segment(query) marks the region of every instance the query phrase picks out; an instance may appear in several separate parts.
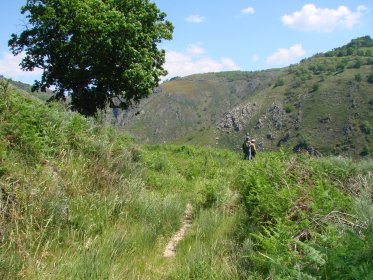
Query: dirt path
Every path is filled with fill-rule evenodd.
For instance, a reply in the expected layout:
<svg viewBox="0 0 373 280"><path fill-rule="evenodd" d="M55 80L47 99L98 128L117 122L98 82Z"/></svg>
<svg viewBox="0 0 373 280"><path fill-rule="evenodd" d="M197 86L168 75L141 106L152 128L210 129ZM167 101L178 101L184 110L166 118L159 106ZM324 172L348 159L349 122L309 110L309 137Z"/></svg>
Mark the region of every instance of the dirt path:
<svg viewBox="0 0 373 280"><path fill-rule="evenodd" d="M183 239L188 228L191 227L192 221L192 210L193 210L192 206L189 202L186 206L186 211L185 209L182 225L181 227L170 240L167 245L164 251L163 256L166 258L171 258L175 256L176 254L176 247L179 242Z"/></svg>

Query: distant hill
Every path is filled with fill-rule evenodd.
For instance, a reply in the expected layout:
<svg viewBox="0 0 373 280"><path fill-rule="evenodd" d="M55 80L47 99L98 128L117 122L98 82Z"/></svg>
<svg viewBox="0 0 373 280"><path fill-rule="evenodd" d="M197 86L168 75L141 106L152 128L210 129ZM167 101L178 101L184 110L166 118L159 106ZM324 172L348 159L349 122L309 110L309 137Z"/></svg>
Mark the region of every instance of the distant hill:
<svg viewBox="0 0 373 280"><path fill-rule="evenodd" d="M2 75L0 75L0 80L8 80L10 84L19 89L30 94L35 97L44 101L48 100L53 94L53 91L47 89L46 92L32 92L31 90L32 86L28 84L19 81L15 81L7 78Z"/></svg>
<svg viewBox="0 0 373 280"><path fill-rule="evenodd" d="M263 150L274 150L284 147L298 151L305 150L311 153L331 154L353 156L366 156L373 153L373 40L368 36L355 39L346 45L324 53L317 54L294 65L279 69L251 72L238 71L192 75L184 78L175 78L160 85L152 96L142 101L136 108L123 112L116 111L111 122L134 135L139 141L147 143L187 143L206 146L213 146L239 149L243 137L247 132L257 139L258 147Z"/></svg>

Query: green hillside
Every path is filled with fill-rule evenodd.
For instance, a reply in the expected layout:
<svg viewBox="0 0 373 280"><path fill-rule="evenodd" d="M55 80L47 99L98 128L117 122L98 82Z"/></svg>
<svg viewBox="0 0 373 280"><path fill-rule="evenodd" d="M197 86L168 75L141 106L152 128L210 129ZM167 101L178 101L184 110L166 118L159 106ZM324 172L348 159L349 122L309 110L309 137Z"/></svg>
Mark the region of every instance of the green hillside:
<svg viewBox="0 0 373 280"><path fill-rule="evenodd" d="M9 81L9 84L15 87L19 90L41 100L46 101L53 96L53 92L51 90L47 89L46 92L32 91L32 86L28 85L30 84L23 83L19 81L15 81L11 79L7 79L7 78L1 75L0 76L0 81L6 82L4 81Z"/></svg>
<svg viewBox="0 0 373 280"><path fill-rule="evenodd" d="M373 164L371 160L353 161L347 158L319 157L289 153L283 150L276 152L259 152L255 161L243 161L240 154L228 150L184 145L144 145L136 143L132 137L121 133L97 119L86 119L75 113L67 112L58 104L46 105L2 81L0 87L0 279L7 279L371 279L373 275L373 233L372 176ZM164 257L165 248L187 217L188 228L176 247L175 257ZM188 203L192 207L188 216L184 213Z"/></svg>
<svg viewBox="0 0 373 280"><path fill-rule="evenodd" d="M266 88L268 81L275 79L278 75L280 71L274 70L269 71L264 71L260 73L240 72L209 74L198 74L183 78L178 78L162 84L155 92L154 94L140 103L140 107L128 112L124 112L118 119L116 123L128 130L143 142L148 143L160 143L167 142L181 138L188 141L196 134L212 134L216 124L222 116L225 111L245 101L249 95L253 95L258 92ZM214 139L205 138L206 144L214 142Z"/></svg>
<svg viewBox="0 0 373 280"><path fill-rule="evenodd" d="M297 64L285 68L256 72L243 72L239 71L193 75L183 78L177 78L162 84L154 95L140 103L139 107L122 114L112 121L132 134L140 141L146 143L188 143L197 145L221 147L238 150L244 135L248 132L256 138L262 150L278 150L280 146L296 150L304 149L315 153L354 156L365 156L373 154L373 40L368 37L353 39L349 44L323 54L318 54Z"/></svg>

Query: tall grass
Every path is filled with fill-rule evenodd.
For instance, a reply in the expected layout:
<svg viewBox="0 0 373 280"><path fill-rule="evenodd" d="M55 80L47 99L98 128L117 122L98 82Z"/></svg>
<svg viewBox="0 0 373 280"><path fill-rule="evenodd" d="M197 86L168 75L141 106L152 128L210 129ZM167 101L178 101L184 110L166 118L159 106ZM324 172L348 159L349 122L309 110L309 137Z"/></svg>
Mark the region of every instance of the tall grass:
<svg viewBox="0 0 373 280"><path fill-rule="evenodd" d="M48 106L19 94L15 89L2 86L0 90L0 275L1 279L297 279L368 279L372 273L372 173L372 162L368 160L357 162L341 158L314 158L293 155L283 151L276 153L259 153L255 161L241 161L240 155L228 151L182 145L139 145L128 135L119 133L99 119L86 119L56 104ZM192 224L184 239L178 244L175 259L164 259L163 252L168 241L181 226L186 203L193 204Z"/></svg>
<svg viewBox="0 0 373 280"><path fill-rule="evenodd" d="M248 274L255 275L255 279L286 279L290 278L311 279L318 277L325 279L369 279L373 272L371 268L373 253L371 249L372 241L372 219L367 218L372 208L372 177L370 171L373 166L371 161L352 162L348 159L338 158L313 158L294 156L283 154L267 154L263 159L258 161L248 169L244 168L240 177L241 191L244 197L250 225L248 237L242 244L248 244L242 253L245 260L242 269L247 270ZM363 204L365 211L361 212Z"/></svg>

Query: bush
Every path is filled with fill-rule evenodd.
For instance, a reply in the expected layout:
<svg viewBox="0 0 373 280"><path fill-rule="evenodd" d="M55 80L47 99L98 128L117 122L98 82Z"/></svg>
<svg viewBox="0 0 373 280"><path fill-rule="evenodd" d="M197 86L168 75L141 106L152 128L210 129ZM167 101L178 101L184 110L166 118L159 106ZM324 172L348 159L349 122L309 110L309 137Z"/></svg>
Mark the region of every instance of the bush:
<svg viewBox="0 0 373 280"><path fill-rule="evenodd" d="M275 83L274 87L283 86L285 84L284 79L280 78L278 78Z"/></svg>
<svg viewBox="0 0 373 280"><path fill-rule="evenodd" d="M365 156L369 155L369 150L368 146L364 146L363 149L360 154L361 156Z"/></svg>
<svg viewBox="0 0 373 280"><path fill-rule="evenodd" d="M319 88L319 84L316 83L312 85L311 93L312 92L316 92Z"/></svg>
<svg viewBox="0 0 373 280"><path fill-rule="evenodd" d="M292 105L286 105L285 108L284 107L286 113L290 113L294 110L294 106Z"/></svg>
<svg viewBox="0 0 373 280"><path fill-rule="evenodd" d="M372 130L372 129L369 122L368 121L364 121L361 125L360 127L362 132L366 134L370 134Z"/></svg>
<svg viewBox="0 0 373 280"><path fill-rule="evenodd" d="M367 79L368 82L373 84L373 73L370 73Z"/></svg>

